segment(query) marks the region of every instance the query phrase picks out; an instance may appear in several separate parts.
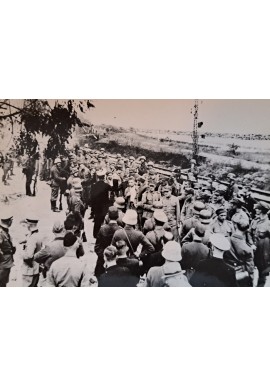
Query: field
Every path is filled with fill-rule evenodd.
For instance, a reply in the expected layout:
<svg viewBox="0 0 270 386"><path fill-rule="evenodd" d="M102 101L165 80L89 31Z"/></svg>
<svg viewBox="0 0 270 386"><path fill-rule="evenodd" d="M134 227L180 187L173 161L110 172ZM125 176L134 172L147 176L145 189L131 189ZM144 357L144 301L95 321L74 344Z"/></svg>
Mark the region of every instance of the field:
<svg viewBox="0 0 270 386"><path fill-rule="evenodd" d="M270 174L269 170L270 158L270 140L246 140L237 138L217 137L208 137L199 139L199 153L200 175L209 175L209 170L213 170L218 177L223 177L229 172L235 172L239 178L239 183L245 182L245 176L249 177L255 188L270 190ZM96 144L98 147L104 146L108 151L115 152L119 152L126 156L132 155L137 156L143 153L148 158L162 165L169 166L181 166L184 168L188 167L192 156L192 140L191 136L186 134L143 132L137 132L134 130L122 130L118 133L117 130L103 132ZM229 146L233 144L239 146L234 154ZM85 141L87 137L82 138Z"/></svg>

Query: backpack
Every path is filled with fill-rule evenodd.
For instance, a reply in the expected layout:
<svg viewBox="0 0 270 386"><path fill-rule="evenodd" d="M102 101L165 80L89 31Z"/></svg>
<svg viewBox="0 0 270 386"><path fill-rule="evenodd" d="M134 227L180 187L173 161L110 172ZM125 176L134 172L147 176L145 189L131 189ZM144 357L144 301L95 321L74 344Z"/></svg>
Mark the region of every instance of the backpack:
<svg viewBox="0 0 270 386"><path fill-rule="evenodd" d="M176 272L178 273L171 274L167 274L163 275L161 279L163 280L163 287L191 287L186 277L183 273L184 272Z"/></svg>

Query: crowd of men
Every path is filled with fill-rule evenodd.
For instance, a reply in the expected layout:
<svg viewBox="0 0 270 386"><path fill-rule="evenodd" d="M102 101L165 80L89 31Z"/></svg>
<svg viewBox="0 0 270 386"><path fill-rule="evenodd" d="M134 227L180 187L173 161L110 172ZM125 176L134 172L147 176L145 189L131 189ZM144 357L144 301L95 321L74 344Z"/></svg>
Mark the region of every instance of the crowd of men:
<svg viewBox="0 0 270 386"><path fill-rule="evenodd" d="M195 160L191 160L191 166L184 175L179 167L169 176L164 176L155 169L155 165L144 156L124 158L120 153L115 156L105 153L105 149L93 150L87 145L69 152L68 156L56 158L50 172L51 195L50 199L51 211L58 212L63 210L63 199L67 208L65 221L52 224L54 239L44 246L38 232L38 218L33 216L24 220L29 232L24 244L23 266L22 270L23 286L76 286L125 287L145 286L149 287L176 286L212 287L265 286L270 270L270 236L269 203L253 199L250 185L239 189L234 173L227 174L228 185L212 177L207 180L199 179ZM7 285L15 251L9 231L12 221L13 213L1 213L0 236L0 286ZM81 257L85 254L85 243L90 236L95 239L96 267L92 273ZM85 221L93 221L93 235L88 235L85 229ZM31 187L28 181L26 194L31 195ZM90 217L86 216L86 209L90 209Z"/></svg>

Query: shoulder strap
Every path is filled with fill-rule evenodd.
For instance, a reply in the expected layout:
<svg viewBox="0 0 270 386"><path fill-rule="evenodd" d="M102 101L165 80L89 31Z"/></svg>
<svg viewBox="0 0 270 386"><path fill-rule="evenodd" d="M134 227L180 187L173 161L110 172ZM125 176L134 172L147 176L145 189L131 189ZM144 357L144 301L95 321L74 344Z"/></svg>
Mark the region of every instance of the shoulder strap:
<svg viewBox="0 0 270 386"><path fill-rule="evenodd" d="M127 233L125 229L123 227L123 231L125 232L127 239L132 251L133 255L135 254L134 250L132 246L129 238Z"/></svg>

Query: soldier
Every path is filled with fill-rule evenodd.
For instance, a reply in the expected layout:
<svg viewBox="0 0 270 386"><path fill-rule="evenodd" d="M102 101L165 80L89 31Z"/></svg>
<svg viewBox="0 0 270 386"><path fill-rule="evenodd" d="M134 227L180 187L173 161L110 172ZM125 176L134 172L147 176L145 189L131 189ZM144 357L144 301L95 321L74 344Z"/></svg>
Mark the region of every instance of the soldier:
<svg viewBox="0 0 270 386"><path fill-rule="evenodd" d="M56 158L53 166L51 169L51 210L55 212L59 212L59 210L56 205L56 204L58 197L61 184L66 180L66 178L61 176L61 160L60 158Z"/></svg>
<svg viewBox="0 0 270 386"><path fill-rule="evenodd" d="M22 287L37 287L39 279L39 265L34 259L34 255L42 249L43 245L42 240L39 234L38 223L39 219L34 215L28 217L24 222L27 226L29 232L25 244L24 249L22 269Z"/></svg>
<svg viewBox="0 0 270 386"><path fill-rule="evenodd" d="M125 188L124 196L126 201L126 205L127 209L135 209L137 204L137 188L135 184L135 179L132 177L131 176L128 180L128 185L126 189Z"/></svg>
<svg viewBox="0 0 270 386"><path fill-rule="evenodd" d="M33 195L31 191L31 185L35 171L35 165L36 161L35 161L34 157L29 156L23 166L23 168L22 170L26 177L26 183L25 187L26 191L26 195L31 196Z"/></svg>
<svg viewBox="0 0 270 386"><path fill-rule="evenodd" d="M155 221L155 225L154 229L146 234L146 236L151 243L154 247L156 252L162 251L164 242L163 241L165 234L164 224L168 222L168 219L166 215L163 210L160 209L156 209L153 214L154 219Z"/></svg>
<svg viewBox="0 0 270 386"><path fill-rule="evenodd" d="M230 238L230 237L234 231L234 227L231 221L227 220L227 210L224 208L220 208L216 210L216 216L217 216L210 225L209 230L213 233L220 233L224 235L226 237Z"/></svg>
<svg viewBox="0 0 270 386"><path fill-rule="evenodd" d="M116 242L120 240L125 240L129 247L129 251L132 256L140 257L146 254L152 253L154 252L154 248L150 241L145 237L141 231L135 230L135 225L136 227L138 219L137 212L134 210L128 209L125 214L123 218L123 222L125 223L125 227L122 229L118 229L113 236L112 245L116 245ZM137 250L140 245L143 249L142 253L138 250Z"/></svg>
<svg viewBox="0 0 270 386"><path fill-rule="evenodd" d="M11 237L9 232L9 228L11 227L13 220L13 215L9 212L7 210L5 214L1 208L0 237L0 287L5 287L9 281L10 272L13 265L14 265L14 261L13 257L15 253L16 249L13 245Z"/></svg>
<svg viewBox="0 0 270 386"><path fill-rule="evenodd" d="M138 173L141 177L142 176L147 173L146 157L145 156L141 156L141 158L140 156L138 160L140 163L140 165L138 169Z"/></svg>
<svg viewBox="0 0 270 386"><path fill-rule="evenodd" d="M124 211L125 209L125 199L122 197L116 197L114 202L112 206L116 208L118 212L118 216L116 221L119 226L124 227L124 223L123 223L122 219L124 215L123 209ZM110 220L109 219L109 214L106 214L104 222L106 224L108 224Z"/></svg>
<svg viewBox="0 0 270 386"><path fill-rule="evenodd" d="M143 226L145 221L153 216L153 203L156 201L161 201L161 196L160 192L156 191L155 190L155 186L156 186L154 182L150 182L149 185L148 189L143 193L142 198L142 203L143 211L142 220L143 218L142 226Z"/></svg>
<svg viewBox="0 0 270 386"><path fill-rule="evenodd" d="M168 223L171 228L171 232L173 233L175 241L179 241L180 215L180 210L179 201L177 197L173 196L171 191L171 187L167 186L165 186L162 190L162 197L163 209L168 218Z"/></svg>
<svg viewBox="0 0 270 386"><path fill-rule="evenodd" d="M211 243L211 258L203 260L197 264L195 273L191 276L190 280L190 284L194 287L232 287L236 285L235 274L234 269L228 266L224 260L224 252L229 250L231 245L228 239L224 235L220 234L212 234L210 239Z"/></svg>
<svg viewBox="0 0 270 386"><path fill-rule="evenodd" d="M118 209L114 206L110 206L108 213L108 217L109 223L102 225L97 235L95 247L95 251L98 257L97 259L95 271L95 276L98 277L105 271L104 266L104 251L111 243L114 234L116 230L121 229L117 223L118 215Z"/></svg>
<svg viewBox="0 0 270 386"><path fill-rule="evenodd" d="M7 154L4 158L3 165L3 170L2 181L4 184L5 185L9 185L8 181L7 183L8 177L10 166L10 162L8 157Z"/></svg>
<svg viewBox="0 0 270 386"><path fill-rule="evenodd" d="M200 212L205 209L205 205L203 202L199 201L195 201L194 204L193 212L193 216L190 218L186 219L183 223L180 235L180 240L182 240L190 230L190 229L195 228L196 224L200 222L199 219Z"/></svg>
<svg viewBox="0 0 270 386"><path fill-rule="evenodd" d="M250 223L249 217L247 213L243 208L244 204L244 200L242 198L238 198L236 197L231 200L232 208L231 216L231 220L234 226L234 229L236 229L236 225L235 224L240 222L244 222L248 224Z"/></svg>
<svg viewBox="0 0 270 386"><path fill-rule="evenodd" d="M235 181L236 175L232 173L230 173L227 176L228 181L229 179L229 185L225 194L225 198L228 202L229 201L235 197L237 197L238 193L239 193L239 189L237 184Z"/></svg>
<svg viewBox="0 0 270 386"><path fill-rule="evenodd" d="M94 228L93 232L94 238L96 238L101 226L103 223L109 207L109 193L112 187L104 181L106 170L100 170L96 173L98 181L93 184L92 188L91 197L91 201L92 209L94 217Z"/></svg>
<svg viewBox="0 0 270 386"><path fill-rule="evenodd" d="M258 269L259 273L259 281L258 286L263 286L269 273L270 263L270 221L268 217L268 213L270 208L270 205L264 202L259 202L254 206L256 213L256 217L252 221L250 227L249 233L249 237L248 241L254 251L254 262Z"/></svg>

